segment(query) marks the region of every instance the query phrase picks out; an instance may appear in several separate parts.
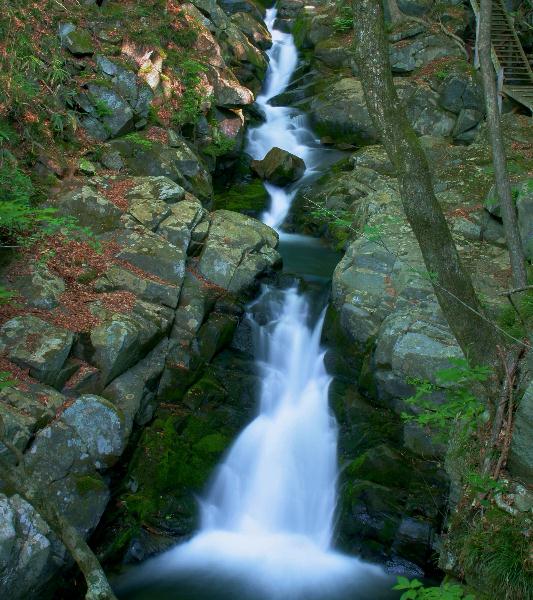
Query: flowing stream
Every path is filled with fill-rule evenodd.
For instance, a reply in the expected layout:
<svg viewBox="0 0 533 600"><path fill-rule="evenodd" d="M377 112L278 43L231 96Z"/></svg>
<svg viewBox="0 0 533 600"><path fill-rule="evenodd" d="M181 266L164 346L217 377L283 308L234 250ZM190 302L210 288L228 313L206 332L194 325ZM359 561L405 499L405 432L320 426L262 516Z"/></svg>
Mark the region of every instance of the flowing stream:
<svg viewBox="0 0 533 600"><path fill-rule="evenodd" d="M390 598L391 579L379 568L332 550L337 478L337 427L328 405L329 378L324 365L324 352L320 345L323 314L313 324L308 298L293 288L283 290L265 287L261 295L250 308L249 315L254 333L257 365L262 380L258 415L241 433L217 470L206 495L201 501L201 529L193 539L148 562L130 578L128 589L121 597L138 599L283 600L332 600L336 599L375 600ZM292 36L273 29L277 10L269 9L265 20L275 42L269 52L270 64L264 91L257 100L266 117L265 122L248 133L248 152L260 160L275 145L305 159L307 170L303 179L287 188L265 184L271 198L270 208L263 216L264 222L279 230L288 213L292 199L303 181L319 171L324 154L302 115L290 108L269 106L268 100L286 89L297 66L298 59ZM303 253L316 253L316 245L306 237L281 234L282 246L299 245ZM258 305L267 317L267 325L259 325L252 316Z"/></svg>

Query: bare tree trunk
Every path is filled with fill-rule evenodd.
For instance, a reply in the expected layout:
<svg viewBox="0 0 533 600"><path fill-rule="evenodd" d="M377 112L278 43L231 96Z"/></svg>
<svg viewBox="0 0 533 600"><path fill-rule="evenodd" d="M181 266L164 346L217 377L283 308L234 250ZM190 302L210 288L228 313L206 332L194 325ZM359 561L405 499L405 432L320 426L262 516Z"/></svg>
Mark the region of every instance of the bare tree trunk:
<svg viewBox="0 0 533 600"><path fill-rule="evenodd" d="M3 422L0 416L0 440L15 456L17 460L17 466L11 465L0 456L0 475L10 489L17 493L35 508L66 547L78 565L85 578L87 586L86 600L117 600L108 582L105 574L98 560L81 535L58 510L53 501L49 501L46 495L48 490L36 490L27 476L21 461L22 455L13 445L3 438Z"/></svg>
<svg viewBox="0 0 533 600"><path fill-rule="evenodd" d="M481 0L480 7L478 46L480 64L484 90L488 126L492 149L496 188L497 193L500 200L501 210L512 270L514 288L527 286L527 276L525 258L519 232L516 210L512 196L512 191L509 179L498 104L498 94L494 74L491 52L491 42L492 0Z"/></svg>
<svg viewBox="0 0 533 600"><path fill-rule="evenodd" d="M388 45L384 30L383 9L380 0L353 0L355 40L355 54L369 112L382 140L387 153L397 172L402 203L407 218L419 243L427 270L432 274L432 282L439 304L452 331L466 357L475 364L497 364L496 348L501 342L492 326L484 316L469 275L465 272L441 208L436 198L426 157L401 105L394 86L390 66Z"/></svg>

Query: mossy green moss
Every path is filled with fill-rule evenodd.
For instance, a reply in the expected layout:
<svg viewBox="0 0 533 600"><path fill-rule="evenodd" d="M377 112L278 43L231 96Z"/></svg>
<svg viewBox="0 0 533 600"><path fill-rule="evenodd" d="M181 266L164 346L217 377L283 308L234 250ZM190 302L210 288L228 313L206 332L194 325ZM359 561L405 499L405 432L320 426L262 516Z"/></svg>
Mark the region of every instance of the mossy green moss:
<svg viewBox="0 0 533 600"><path fill-rule="evenodd" d="M230 210L256 216L266 209L269 196L261 180L255 179L249 182L238 183L234 185L227 190L215 194L215 208Z"/></svg>
<svg viewBox="0 0 533 600"><path fill-rule="evenodd" d="M105 484L101 478L88 475L77 477L75 483L77 492L81 495L85 495L93 491L98 492L107 489Z"/></svg>

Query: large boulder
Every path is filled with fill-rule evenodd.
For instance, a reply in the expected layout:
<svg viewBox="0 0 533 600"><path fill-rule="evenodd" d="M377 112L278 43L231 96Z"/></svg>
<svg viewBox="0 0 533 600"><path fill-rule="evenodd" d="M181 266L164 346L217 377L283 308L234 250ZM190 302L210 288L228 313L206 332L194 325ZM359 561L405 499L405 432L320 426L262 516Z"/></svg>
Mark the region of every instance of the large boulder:
<svg viewBox="0 0 533 600"><path fill-rule="evenodd" d="M279 148L273 147L262 160L256 160L251 162L251 167L261 178L279 186L284 186L301 178L305 171L305 163L301 158Z"/></svg>
<svg viewBox="0 0 533 600"><path fill-rule="evenodd" d="M314 128L322 137L331 138L336 141L349 143L355 145L364 145L374 143L379 139L367 109L362 84L357 78L344 78L330 85L326 86L323 92L317 95L311 103L310 110L311 121Z"/></svg>
<svg viewBox="0 0 533 600"><path fill-rule="evenodd" d="M220 288L237 294L241 293L252 285L259 274L279 263L279 256L275 249L278 243L278 236L272 229L255 219L225 210L218 210L213 213L209 230L209 234L199 259L198 268L199 274L212 284Z"/></svg>
<svg viewBox="0 0 533 600"><path fill-rule="evenodd" d="M102 314L103 321L92 330L89 336L80 342L77 348L77 353L84 359L99 368L101 380L100 386L104 387L116 377L134 365L154 347L168 331L172 321L173 313L171 309L151 304L138 300L134 311L127 313L112 313L107 315L96 306L93 310L97 313Z"/></svg>
<svg viewBox="0 0 533 600"><path fill-rule="evenodd" d="M138 134L111 141L106 149L107 155L117 152L123 163L135 176L146 176L165 177L175 182L202 200L209 202L213 193L211 177L202 161L185 140L172 132L167 133L168 143L146 139Z"/></svg>

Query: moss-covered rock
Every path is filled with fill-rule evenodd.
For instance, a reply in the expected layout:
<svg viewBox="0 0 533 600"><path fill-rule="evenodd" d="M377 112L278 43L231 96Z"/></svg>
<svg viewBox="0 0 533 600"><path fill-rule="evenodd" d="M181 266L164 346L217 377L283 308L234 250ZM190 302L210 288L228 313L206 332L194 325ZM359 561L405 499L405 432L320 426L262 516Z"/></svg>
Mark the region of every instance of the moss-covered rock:
<svg viewBox="0 0 533 600"><path fill-rule="evenodd" d="M269 197L262 181L255 179L248 182L237 183L233 185L227 190L216 193L214 205L215 209L223 209L238 212L253 217L258 218L267 207Z"/></svg>

